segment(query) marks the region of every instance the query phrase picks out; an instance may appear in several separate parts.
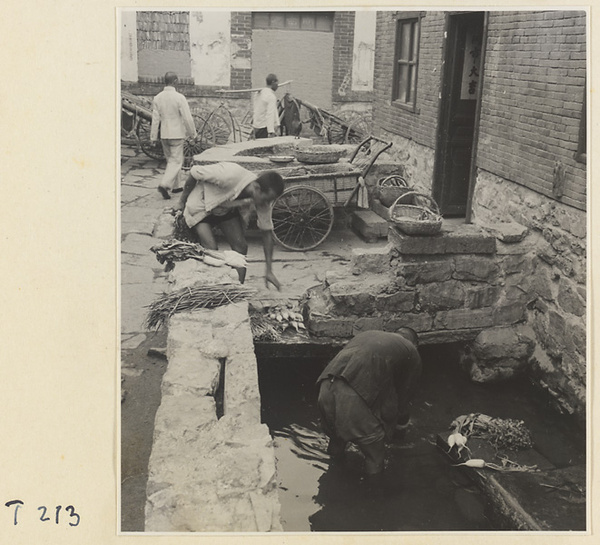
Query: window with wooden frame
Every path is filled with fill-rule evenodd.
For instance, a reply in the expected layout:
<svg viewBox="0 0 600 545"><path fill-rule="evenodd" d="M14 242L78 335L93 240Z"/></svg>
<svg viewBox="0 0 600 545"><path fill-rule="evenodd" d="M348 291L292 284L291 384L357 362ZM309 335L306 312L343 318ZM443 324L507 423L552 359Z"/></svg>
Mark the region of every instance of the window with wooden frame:
<svg viewBox="0 0 600 545"><path fill-rule="evenodd" d="M394 70L392 96L392 100L395 104L415 111L418 67L419 46L421 14L401 14L396 21L396 44L394 58Z"/></svg>

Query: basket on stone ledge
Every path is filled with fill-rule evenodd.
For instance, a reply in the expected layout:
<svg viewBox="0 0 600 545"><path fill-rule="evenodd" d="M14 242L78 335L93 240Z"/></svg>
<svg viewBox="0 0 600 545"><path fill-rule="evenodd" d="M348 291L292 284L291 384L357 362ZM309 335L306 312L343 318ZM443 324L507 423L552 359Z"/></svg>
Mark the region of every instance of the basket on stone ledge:
<svg viewBox="0 0 600 545"><path fill-rule="evenodd" d="M327 145L314 145L306 147L298 148L296 151L296 158L299 162L311 164L319 164L336 163L344 153L344 150L334 149Z"/></svg>
<svg viewBox="0 0 600 545"><path fill-rule="evenodd" d="M442 218L437 204L434 199L427 195L419 193L415 191L409 191L397 198L390 208L389 214L390 219L399 230L406 234L416 236L427 236L436 234L440 232L442 224ZM400 201L408 201L412 204L405 204Z"/></svg>

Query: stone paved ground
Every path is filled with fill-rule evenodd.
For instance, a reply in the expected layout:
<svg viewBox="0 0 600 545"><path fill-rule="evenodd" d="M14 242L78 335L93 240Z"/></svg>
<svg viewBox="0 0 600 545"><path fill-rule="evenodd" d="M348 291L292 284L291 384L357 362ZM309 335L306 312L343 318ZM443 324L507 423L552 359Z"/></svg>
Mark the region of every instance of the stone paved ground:
<svg viewBox="0 0 600 545"><path fill-rule="evenodd" d="M146 331L143 324L148 305L168 287L167 276L149 248L162 240L153 236L158 218L171 202L163 200L156 189L165 166L136 150L134 146L123 146L121 162L121 350L122 400L121 423L121 481L122 531L143 531L145 494L148 458L150 454L155 413L160 403L160 382L166 366L165 361L148 350L166 348L166 334ZM281 292L264 286L264 258L260 233L250 231L247 238L249 243L247 284L257 289L256 302L268 304L280 299L297 299L309 288L321 282L327 271L341 272L346 271L353 248L364 247L372 248L385 245L385 241L368 245L349 230L334 230L322 245L310 252L291 252L275 246L274 271L283 285ZM225 242L220 249L229 249Z"/></svg>
<svg viewBox="0 0 600 545"><path fill-rule="evenodd" d="M157 161L149 158L130 147L124 147L122 152L121 199L121 338L123 350L134 349L147 339L148 333L142 325L146 311L144 307L167 288L167 277L149 247L161 241L152 235L155 224L162 211L171 203L161 198L156 188L164 167ZM257 300L268 302L274 299L297 298L308 288L321 282L327 271L342 272L349 261L352 248L363 247L372 248L386 243L367 244L348 229L333 231L325 242L316 249L308 252L292 252L276 246L274 260L274 271L283 286L281 291L265 287L263 278L265 265L260 232L250 230L247 237L249 245L247 285L257 288ZM222 243L221 249L228 249L227 243Z"/></svg>

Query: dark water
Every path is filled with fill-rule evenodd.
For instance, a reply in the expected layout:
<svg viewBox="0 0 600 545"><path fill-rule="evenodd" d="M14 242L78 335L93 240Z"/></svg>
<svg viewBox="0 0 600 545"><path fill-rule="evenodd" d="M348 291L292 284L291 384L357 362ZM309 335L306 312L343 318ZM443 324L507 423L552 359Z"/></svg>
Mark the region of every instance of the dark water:
<svg viewBox="0 0 600 545"><path fill-rule="evenodd" d="M425 364L421 386L413 402L410 427L403 442L386 447L385 483L379 495L371 494L362 479L362 459L358 451L350 451L347 467L330 466L326 453L327 438L319 429L314 381L327 362L313 359L272 359L259 362L264 421L275 438L282 520L285 531L336 531L359 532L382 531L441 531L496 530L486 500L461 470L452 467L434 443L436 434L445 431L456 416L477 411L494 417L522 419L532 432L538 450L559 468L585 461L585 441L554 413L524 384L514 382L492 386L472 383L458 371L453 347L424 347L420 350Z"/></svg>

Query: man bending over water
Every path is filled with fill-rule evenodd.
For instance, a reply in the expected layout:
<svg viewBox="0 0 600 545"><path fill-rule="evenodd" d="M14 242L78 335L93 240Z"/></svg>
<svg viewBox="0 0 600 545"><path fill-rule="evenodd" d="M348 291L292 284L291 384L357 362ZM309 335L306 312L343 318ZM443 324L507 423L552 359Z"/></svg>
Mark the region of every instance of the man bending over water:
<svg viewBox="0 0 600 545"><path fill-rule="evenodd" d="M421 371L421 360L417 350L418 339L415 331L409 328L401 328L396 333L379 331L367 331L357 334L336 356L326 367L317 380L319 387L318 405L324 431L330 438L328 452L334 460L342 460L347 442L355 443L365 456L365 472L369 480L375 480L384 470L384 441L391 441L394 435L407 427L409 416L408 404L414 393Z"/></svg>

